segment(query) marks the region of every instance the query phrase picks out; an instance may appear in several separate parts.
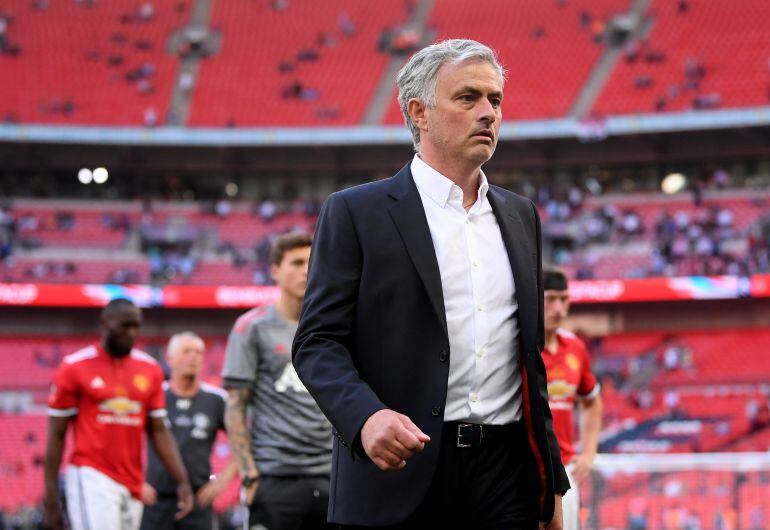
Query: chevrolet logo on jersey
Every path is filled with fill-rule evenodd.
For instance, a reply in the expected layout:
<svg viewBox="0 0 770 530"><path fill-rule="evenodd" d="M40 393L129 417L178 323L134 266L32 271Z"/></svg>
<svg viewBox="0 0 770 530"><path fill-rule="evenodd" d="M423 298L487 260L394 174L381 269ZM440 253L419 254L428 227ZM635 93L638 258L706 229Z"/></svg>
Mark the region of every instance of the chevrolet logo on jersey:
<svg viewBox="0 0 770 530"><path fill-rule="evenodd" d="M566 399L574 395L576 391L576 385L571 384L563 380L557 380L550 382L547 386L549 400L561 400Z"/></svg>
<svg viewBox="0 0 770 530"><path fill-rule="evenodd" d="M105 412L111 412L114 414L123 415L140 413L142 409L142 405L140 402L134 401L124 397L115 397L101 402L99 406L99 410Z"/></svg>

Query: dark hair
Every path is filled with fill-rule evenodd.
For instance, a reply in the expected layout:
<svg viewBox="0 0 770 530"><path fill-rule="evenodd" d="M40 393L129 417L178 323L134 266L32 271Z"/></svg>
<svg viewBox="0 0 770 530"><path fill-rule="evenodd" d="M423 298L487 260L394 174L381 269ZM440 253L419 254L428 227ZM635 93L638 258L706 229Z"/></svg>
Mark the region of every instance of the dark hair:
<svg viewBox="0 0 770 530"><path fill-rule="evenodd" d="M568 278L566 273L563 269L553 266L547 265L543 267L543 282L544 290L553 290L562 291L568 289Z"/></svg>
<svg viewBox="0 0 770 530"><path fill-rule="evenodd" d="M116 298L111 300L106 304L102 310L102 316L105 316L113 312L113 311L123 309L129 307L137 307L132 300L125 298Z"/></svg>
<svg viewBox="0 0 770 530"><path fill-rule="evenodd" d="M280 266L285 253L296 248L310 247L312 244L312 236L303 232L291 232L279 236L273 243L271 248L270 261L272 265Z"/></svg>

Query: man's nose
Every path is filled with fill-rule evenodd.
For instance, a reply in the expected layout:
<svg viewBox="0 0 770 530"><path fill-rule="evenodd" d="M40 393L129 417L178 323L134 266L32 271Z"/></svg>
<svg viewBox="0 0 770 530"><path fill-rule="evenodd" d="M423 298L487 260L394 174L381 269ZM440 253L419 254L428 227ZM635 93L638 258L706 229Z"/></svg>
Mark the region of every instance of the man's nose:
<svg viewBox="0 0 770 530"><path fill-rule="evenodd" d="M479 115L478 119L481 121L487 122L487 125L491 125L497 119L496 110L495 106L487 99L482 99L481 102Z"/></svg>

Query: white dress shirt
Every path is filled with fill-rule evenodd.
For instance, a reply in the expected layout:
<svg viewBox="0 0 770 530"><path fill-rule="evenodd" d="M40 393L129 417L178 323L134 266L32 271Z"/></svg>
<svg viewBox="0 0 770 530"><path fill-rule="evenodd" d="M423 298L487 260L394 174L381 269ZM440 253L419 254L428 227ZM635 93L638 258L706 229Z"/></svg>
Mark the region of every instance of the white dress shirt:
<svg viewBox="0 0 770 530"><path fill-rule="evenodd" d="M475 202L467 212L463 207L463 192L459 186L415 156L411 164L411 171L425 211L440 272L450 346L448 388L444 417L444 421L463 421L485 424L507 424L521 419L521 377L518 364L518 332L517 305L512 270L497 221L487 197L489 186L484 173L480 172L480 184Z"/></svg>

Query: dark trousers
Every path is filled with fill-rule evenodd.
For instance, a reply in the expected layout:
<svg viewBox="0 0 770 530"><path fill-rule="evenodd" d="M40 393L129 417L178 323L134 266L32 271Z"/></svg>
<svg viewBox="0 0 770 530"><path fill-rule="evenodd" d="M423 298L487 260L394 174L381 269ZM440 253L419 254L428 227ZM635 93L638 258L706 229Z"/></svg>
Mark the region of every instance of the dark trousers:
<svg viewBox="0 0 770 530"><path fill-rule="evenodd" d="M412 515L404 522L388 528L403 530L422 528L436 528L478 530L537 530L539 525L539 483L536 466L523 424L519 423L482 429L481 441L471 447L458 447L457 423L445 423L436 472L425 498ZM461 439L461 443L478 441Z"/></svg>
<svg viewBox="0 0 770 530"><path fill-rule="evenodd" d="M327 529L332 527L326 522L329 497L329 477L288 477L262 476L253 502L250 508L250 527L258 525L269 530L310 530Z"/></svg>
<svg viewBox="0 0 770 530"><path fill-rule="evenodd" d="M194 509L186 516L182 519L177 521L174 515L179 511L177 496L159 496L157 502L153 505L144 507L142 521L140 530L211 530L213 523L213 510L209 507L200 507L196 505Z"/></svg>

